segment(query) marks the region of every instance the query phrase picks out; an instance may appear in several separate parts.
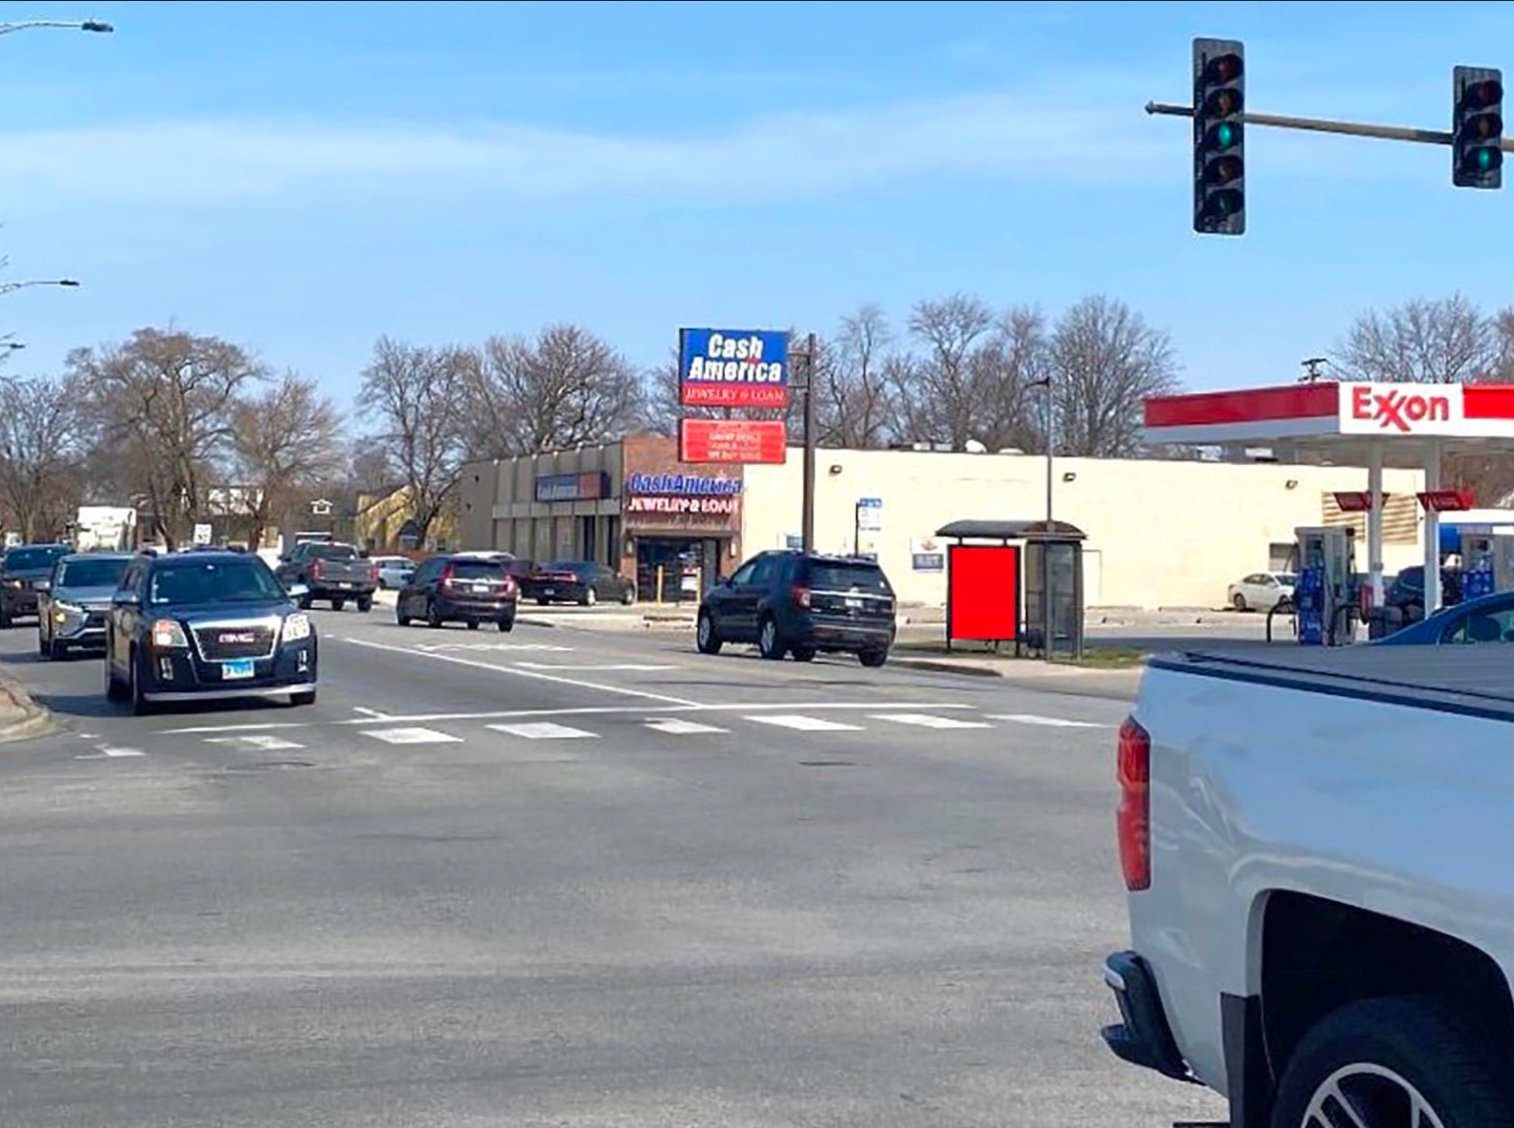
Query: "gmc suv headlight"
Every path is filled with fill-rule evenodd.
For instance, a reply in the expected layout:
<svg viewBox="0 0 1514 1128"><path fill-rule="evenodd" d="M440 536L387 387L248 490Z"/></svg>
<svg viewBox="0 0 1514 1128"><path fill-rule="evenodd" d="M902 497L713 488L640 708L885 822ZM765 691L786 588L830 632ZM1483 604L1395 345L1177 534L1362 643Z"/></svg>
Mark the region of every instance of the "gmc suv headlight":
<svg viewBox="0 0 1514 1128"><path fill-rule="evenodd" d="M61 625L72 619L84 618L87 614L82 607L62 601L54 601L52 608L52 617L54 622Z"/></svg>
<svg viewBox="0 0 1514 1128"><path fill-rule="evenodd" d="M282 641L286 643L300 641L310 637L312 631L309 617L302 613L294 613L287 616L284 621L282 631Z"/></svg>
<svg viewBox="0 0 1514 1128"><path fill-rule="evenodd" d="M176 621L169 619L162 619L154 622L151 629L151 640L154 647L160 649L188 648L188 640L180 624Z"/></svg>

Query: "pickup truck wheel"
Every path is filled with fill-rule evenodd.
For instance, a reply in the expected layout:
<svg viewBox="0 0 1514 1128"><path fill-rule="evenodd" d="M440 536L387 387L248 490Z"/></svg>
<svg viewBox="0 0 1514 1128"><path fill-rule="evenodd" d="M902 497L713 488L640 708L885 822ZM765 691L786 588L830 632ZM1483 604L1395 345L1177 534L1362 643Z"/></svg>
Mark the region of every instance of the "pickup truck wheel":
<svg viewBox="0 0 1514 1128"><path fill-rule="evenodd" d="M1284 1070L1271 1123L1272 1128L1335 1128L1352 1124L1375 1128L1514 1128L1514 1093L1498 1039L1482 1031L1434 995L1369 999L1347 1005L1326 1016L1306 1035Z"/></svg>
<svg viewBox="0 0 1514 1128"><path fill-rule="evenodd" d="M346 601L343 599L334 599L331 604L332 610L335 612L340 612L344 610Z"/></svg>
<svg viewBox="0 0 1514 1128"><path fill-rule="evenodd" d="M480 624L478 620L468 620L466 624L467 629L471 631L475 631L479 629Z"/></svg>
<svg viewBox="0 0 1514 1128"><path fill-rule="evenodd" d="M370 612L373 605L373 601L372 597L359 597L356 601L356 607L359 612L364 613Z"/></svg>

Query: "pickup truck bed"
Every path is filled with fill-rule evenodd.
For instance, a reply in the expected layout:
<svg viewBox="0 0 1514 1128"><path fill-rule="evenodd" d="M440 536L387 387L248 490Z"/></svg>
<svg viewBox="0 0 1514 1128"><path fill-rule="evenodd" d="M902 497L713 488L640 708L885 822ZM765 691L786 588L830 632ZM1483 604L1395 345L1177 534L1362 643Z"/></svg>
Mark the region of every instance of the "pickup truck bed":
<svg viewBox="0 0 1514 1128"><path fill-rule="evenodd" d="M1107 959L1103 976L1119 1003L1120 1021L1103 1032L1111 1050L1128 1062L1209 1087L1229 1099L1230 1128L1514 1128L1514 752L1514 644L1460 646L1231 649L1220 646L1159 655L1150 661L1118 747L1120 857L1128 891L1132 947Z"/></svg>

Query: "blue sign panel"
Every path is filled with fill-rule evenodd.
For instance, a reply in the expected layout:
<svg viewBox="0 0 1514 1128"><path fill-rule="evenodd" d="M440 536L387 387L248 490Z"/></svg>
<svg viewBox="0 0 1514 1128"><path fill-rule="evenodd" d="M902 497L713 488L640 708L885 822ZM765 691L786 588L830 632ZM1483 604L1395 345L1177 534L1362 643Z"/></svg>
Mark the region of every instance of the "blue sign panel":
<svg viewBox="0 0 1514 1128"><path fill-rule="evenodd" d="M789 381L789 335L786 331L707 329L681 329L680 334L680 404L687 406L708 406L766 408L782 408L788 405Z"/></svg>
<svg viewBox="0 0 1514 1128"><path fill-rule="evenodd" d="M628 476L626 483L628 491L633 494L671 496L690 496L731 497L741 494L743 481L738 478L687 475L676 473L634 473Z"/></svg>

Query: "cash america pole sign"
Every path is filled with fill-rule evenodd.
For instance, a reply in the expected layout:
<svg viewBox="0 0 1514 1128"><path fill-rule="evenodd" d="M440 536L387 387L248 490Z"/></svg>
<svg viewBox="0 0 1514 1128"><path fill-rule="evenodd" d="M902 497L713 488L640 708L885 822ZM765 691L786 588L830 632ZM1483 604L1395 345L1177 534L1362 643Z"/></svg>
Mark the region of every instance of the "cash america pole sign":
<svg viewBox="0 0 1514 1128"><path fill-rule="evenodd" d="M679 402L682 407L770 411L782 412L788 407L790 392L790 336L786 331L686 328L679 331ZM686 463L783 463L786 457L787 433L784 419L704 418L682 418L679 423L679 458Z"/></svg>

